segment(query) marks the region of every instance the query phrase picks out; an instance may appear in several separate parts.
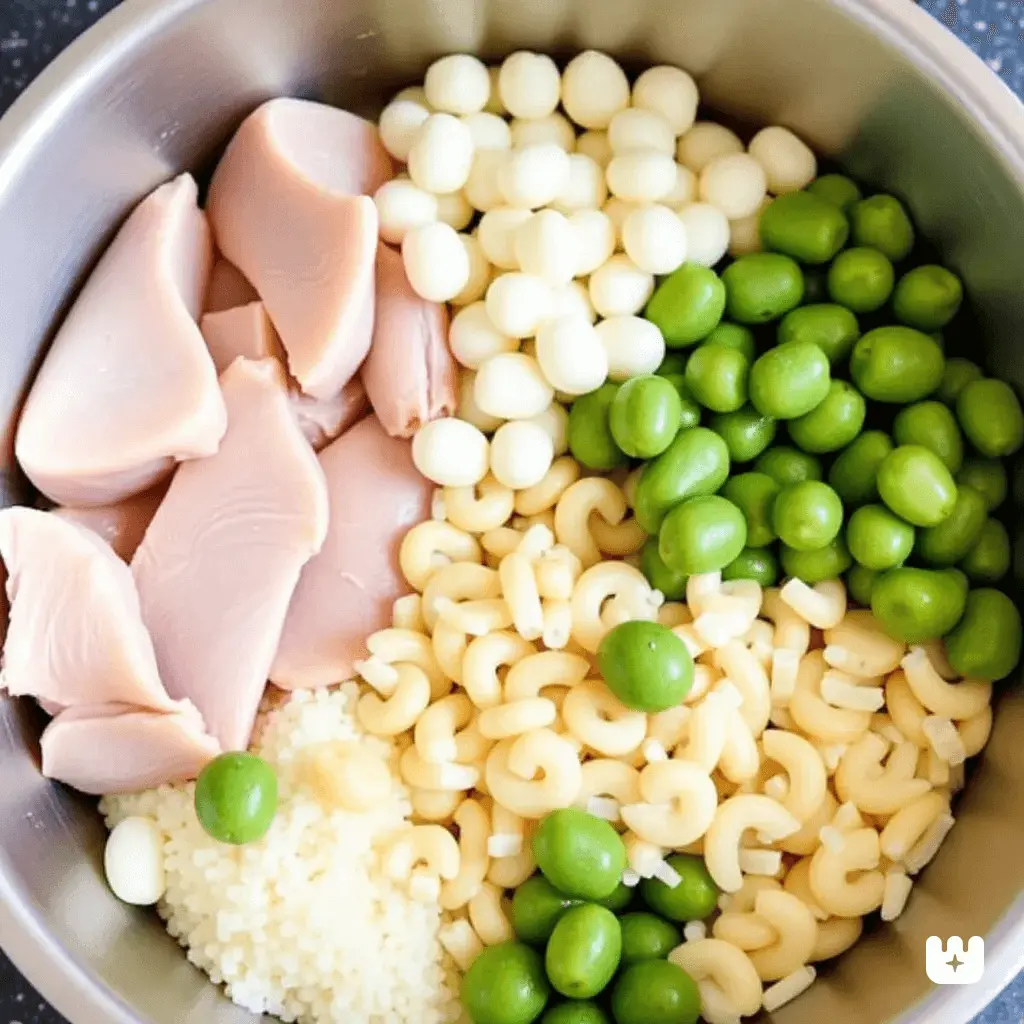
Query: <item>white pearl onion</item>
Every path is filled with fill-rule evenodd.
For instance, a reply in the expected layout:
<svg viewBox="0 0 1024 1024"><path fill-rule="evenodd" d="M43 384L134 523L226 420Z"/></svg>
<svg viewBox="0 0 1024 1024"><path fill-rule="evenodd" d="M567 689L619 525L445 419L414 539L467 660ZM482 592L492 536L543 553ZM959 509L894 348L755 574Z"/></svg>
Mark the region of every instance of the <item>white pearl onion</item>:
<svg viewBox="0 0 1024 1024"><path fill-rule="evenodd" d="M629 315L609 317L598 324L596 330L605 352L608 364L608 376L612 381L619 382L638 376L653 373L664 359L666 348L663 337L657 326L643 318Z"/></svg>
<svg viewBox="0 0 1024 1024"><path fill-rule="evenodd" d="M427 100L425 91L422 86L408 86L399 91L392 99L393 103L404 101L414 102L428 110L428 112L434 112L428 100Z"/></svg>
<svg viewBox="0 0 1024 1024"><path fill-rule="evenodd" d="M380 237L387 243L400 245L409 229L432 223L438 219L438 200L432 193L422 190L409 179L395 179L383 184L374 195L374 201L377 211Z"/></svg>
<svg viewBox="0 0 1024 1024"><path fill-rule="evenodd" d="M579 210L600 208L605 201L608 193L604 170L594 159L584 154L574 153L569 155L569 174L565 185L552 202L553 207L567 214Z"/></svg>
<svg viewBox="0 0 1024 1024"><path fill-rule="evenodd" d="M545 321L538 331L536 338L536 350L538 362L548 381L558 391L567 395L581 395L597 389L605 380L608 374L608 360L596 329L585 319L577 316Z"/></svg>
<svg viewBox="0 0 1024 1024"><path fill-rule="evenodd" d="M474 393L478 407L486 414L504 419L527 419L544 411L553 401L553 389L544 375L536 359L523 352L498 354L482 364L477 371Z"/></svg>
<svg viewBox="0 0 1024 1024"><path fill-rule="evenodd" d="M627 201L638 202L657 202L672 191L677 180L676 163L671 156L653 149L631 151L614 156L606 170L607 183L612 194Z"/></svg>
<svg viewBox="0 0 1024 1024"><path fill-rule="evenodd" d="M493 433L503 421L499 418L491 416L481 410L475 401L475 385L476 373L470 370L464 370L461 375L460 384L460 391L456 415L460 419L469 423L485 434Z"/></svg>
<svg viewBox="0 0 1024 1024"><path fill-rule="evenodd" d="M481 301L476 301L462 309L452 318L449 330L449 346L454 357L462 366L475 369L497 354L518 351L519 341L501 333L495 327L487 313L485 303Z"/></svg>
<svg viewBox="0 0 1024 1024"><path fill-rule="evenodd" d="M676 145L676 137L668 121L657 112L634 108L629 108L616 114L612 119L607 130L608 141L614 155L636 149L653 149L674 157Z"/></svg>
<svg viewBox="0 0 1024 1024"><path fill-rule="evenodd" d="M388 153L403 164L408 160L410 149L415 141L421 127L431 114L428 108L411 100L395 99L381 113L378 125L381 141Z"/></svg>
<svg viewBox="0 0 1024 1024"><path fill-rule="evenodd" d="M508 56L501 66L498 76L498 90L502 104L513 117L526 118L541 118L550 114L557 108L561 94L561 78L556 64L550 57L529 51L518 51Z"/></svg>
<svg viewBox="0 0 1024 1024"><path fill-rule="evenodd" d="M729 221L730 236L728 248L729 254L735 257L751 254L762 251L762 246L759 229L760 218L763 211L772 201L770 197L766 197L757 211L753 214L745 218Z"/></svg>
<svg viewBox="0 0 1024 1024"><path fill-rule="evenodd" d="M503 486L518 490L534 486L542 480L550 468L554 457L554 450L551 438L543 428L535 423L524 420L506 423L497 428L491 443L490 459L492 472L496 480Z"/></svg>
<svg viewBox="0 0 1024 1024"><path fill-rule="evenodd" d="M523 421L540 426L548 435L552 441L554 456L560 456L568 450L568 413L564 406L557 402L552 402L544 411Z"/></svg>
<svg viewBox="0 0 1024 1024"><path fill-rule="evenodd" d="M504 205L504 197L498 185L498 172L507 158L508 150L492 149L479 150L475 153L468 178L464 188L464 192L468 200L474 208L483 213Z"/></svg>
<svg viewBox="0 0 1024 1024"><path fill-rule="evenodd" d="M459 237L466 251L469 262L469 277L466 284L462 290L450 300L453 305L466 306L483 298L492 278L492 266L485 256L477 238L471 235L460 233Z"/></svg>
<svg viewBox="0 0 1024 1024"><path fill-rule="evenodd" d="M419 187L436 194L456 192L464 186L469 176L474 154L472 135L468 127L457 117L443 112L430 116L422 125L409 153L408 166L410 177Z"/></svg>
<svg viewBox="0 0 1024 1024"><path fill-rule="evenodd" d="M678 216L665 205L652 204L639 207L628 215L623 224L622 234L624 251L640 269L656 275L669 274L680 266L686 258L687 246L686 230Z"/></svg>
<svg viewBox="0 0 1024 1024"><path fill-rule="evenodd" d="M425 423L415 434L412 444L412 456L414 464L422 476L441 486L463 487L476 485L487 474L489 459L489 443L482 431L465 420L452 418L442 418Z"/></svg>
<svg viewBox="0 0 1024 1024"><path fill-rule="evenodd" d="M465 54L451 54L436 60L427 70L424 82L424 91L428 101L435 109L454 114L470 114L483 110L487 103L490 92L490 79L487 68L478 58Z"/></svg>
<svg viewBox="0 0 1024 1024"><path fill-rule="evenodd" d="M615 232L616 244L621 244L623 224L630 213L639 208L643 204L627 201L613 196L603 205L602 210L611 221Z"/></svg>
<svg viewBox="0 0 1024 1024"><path fill-rule="evenodd" d="M509 270L517 269L518 265L514 247L515 234L519 226L532 216L531 211L500 206L487 211L480 220L477 231L477 237L483 251L489 261L500 269Z"/></svg>
<svg viewBox="0 0 1024 1024"><path fill-rule="evenodd" d="M687 232L688 253L687 258L689 262L704 266L711 267L718 263L726 253L729 244L730 224L724 213L715 206L702 202L695 202L678 208L677 213Z"/></svg>
<svg viewBox="0 0 1024 1024"><path fill-rule="evenodd" d="M616 227L611 217L603 211L587 209L576 212L568 219L577 239L577 255L576 276L588 276L604 264L614 254L617 237Z"/></svg>
<svg viewBox="0 0 1024 1024"><path fill-rule="evenodd" d="M535 209L548 204L561 192L569 178L570 167L568 154L556 144L543 143L512 151L498 171L498 185L510 207Z"/></svg>
<svg viewBox="0 0 1024 1024"><path fill-rule="evenodd" d="M577 139L576 152L591 157L601 168L606 168L613 155L606 130L592 130L583 133Z"/></svg>
<svg viewBox="0 0 1024 1024"><path fill-rule="evenodd" d="M698 182L696 175L688 168L677 162L676 167L676 180L672 190L660 200L663 204L674 208L697 199Z"/></svg>
<svg viewBox="0 0 1024 1024"><path fill-rule="evenodd" d="M483 111L463 116L462 120L469 130L473 140L475 152L487 149L510 149L512 145L512 136L507 122L501 117L491 113Z"/></svg>
<svg viewBox="0 0 1024 1024"><path fill-rule="evenodd" d="M644 306L654 290L654 276L637 267L628 256L618 254L611 257L605 264L592 274L589 280L589 294L595 310L602 317L637 314Z"/></svg>
<svg viewBox="0 0 1024 1024"><path fill-rule="evenodd" d="M687 72L675 67L663 65L647 69L638 77L633 87L632 102L635 107L655 111L667 120L675 135L681 135L691 128L695 120L699 99L697 87L693 79Z"/></svg>
<svg viewBox="0 0 1024 1024"><path fill-rule="evenodd" d="M124 819L114 827L107 839L104 852L104 868L107 881L112 893L125 903L141 906L154 905L164 894L166 887L166 875L164 863L163 836L152 818L135 816Z"/></svg>
<svg viewBox="0 0 1024 1024"><path fill-rule="evenodd" d="M589 49L578 55L569 62L562 76L562 103L570 118L584 129L606 129L614 115L630 105L630 89L628 79L620 66L608 55Z"/></svg>
<svg viewBox="0 0 1024 1024"><path fill-rule="evenodd" d="M515 272L511 272L494 279L488 288L485 299L487 312L495 326L504 333L515 338L534 337L541 322L549 316L553 299L551 285L538 275Z"/></svg>
<svg viewBox="0 0 1024 1024"><path fill-rule="evenodd" d="M579 261L578 250L578 238L568 218L553 209L542 209L521 224L516 230L514 240L514 249L518 264L523 271L540 276L553 285L567 284L576 274Z"/></svg>
<svg viewBox="0 0 1024 1024"><path fill-rule="evenodd" d="M770 126L758 132L750 142L749 153L759 162L766 172L769 190L774 196L803 189L817 176L817 162L814 152L790 130L779 126Z"/></svg>
<svg viewBox="0 0 1024 1024"><path fill-rule="evenodd" d="M407 232L402 243L402 256L406 274L414 291L423 298L433 302L446 302L458 295L469 281L470 269L469 256L457 232L449 225L438 222L415 228Z"/></svg>
<svg viewBox="0 0 1024 1024"><path fill-rule="evenodd" d="M699 182L699 193L702 200L716 206L730 219L739 219L750 215L758 209L767 192L767 178L763 167L750 154L738 153L720 157L708 164L701 172Z"/></svg>
<svg viewBox="0 0 1024 1024"><path fill-rule="evenodd" d="M714 122L696 122L679 140L677 146L677 160L696 173L700 173L704 167L719 157L744 151L743 143L736 134L726 127Z"/></svg>
<svg viewBox="0 0 1024 1024"><path fill-rule="evenodd" d="M562 317L571 316L581 318L592 324L597 321L597 315L590 300L589 294L585 285L579 281L574 281L562 287L553 290L552 306L550 315L552 319Z"/></svg>
<svg viewBox="0 0 1024 1024"><path fill-rule="evenodd" d="M513 148L517 148L548 143L554 144L569 154L575 150L576 136L571 122L562 114L553 113L544 117L528 119L516 119L511 123L510 130Z"/></svg>
<svg viewBox="0 0 1024 1024"><path fill-rule="evenodd" d="M437 196L437 219L459 231L467 227L474 217L474 210L463 191Z"/></svg>

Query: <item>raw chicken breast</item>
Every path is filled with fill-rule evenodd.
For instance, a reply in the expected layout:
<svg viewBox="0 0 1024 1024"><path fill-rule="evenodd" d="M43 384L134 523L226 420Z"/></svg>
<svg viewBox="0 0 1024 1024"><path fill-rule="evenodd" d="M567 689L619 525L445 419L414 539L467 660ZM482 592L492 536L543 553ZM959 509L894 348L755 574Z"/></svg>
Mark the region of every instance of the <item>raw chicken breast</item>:
<svg viewBox="0 0 1024 1024"><path fill-rule="evenodd" d="M164 714L118 705L72 708L63 711L48 724L41 737L42 771L44 776L63 782L84 793L99 795L142 791L164 784L194 779L221 750L216 740L204 732L202 717L185 701L177 713Z"/></svg>
<svg viewBox="0 0 1024 1024"><path fill-rule="evenodd" d="M89 529L109 544L115 553L125 562L130 561L167 490L170 481L165 481L146 491L116 504L84 508L60 507L53 510L55 515Z"/></svg>
<svg viewBox="0 0 1024 1024"><path fill-rule="evenodd" d="M369 194L392 176L392 166L373 125L347 112L304 100L281 98L264 103L240 126L213 174L207 207L219 250L249 279L262 299L287 351L289 369L307 395L325 399L335 396L358 369L370 346L374 309L374 266L378 227L376 209Z"/></svg>
<svg viewBox="0 0 1024 1024"><path fill-rule="evenodd" d="M82 506L112 504L148 488L170 472L176 461L215 453L227 423L215 370L196 323L209 273L212 249L206 219L196 205L197 185L187 173L156 190L135 209L100 260L58 332L31 389L16 434L16 456L27 475L42 492L59 504Z"/></svg>
<svg viewBox="0 0 1024 1024"><path fill-rule="evenodd" d="M7 594L11 609L4 649L0 686L13 695L30 695L61 707L117 702L168 712L177 708L161 684L152 643L141 618L138 599L130 571L106 543L90 531L55 514L27 508L15 507L0 510L0 552L7 569Z"/></svg>
<svg viewBox="0 0 1024 1024"><path fill-rule="evenodd" d="M172 696L191 700L202 714L208 730L226 750L245 749L301 568L322 546L327 530L328 506L324 476L290 411L283 372L276 360L253 361L237 359L220 378L230 424L219 451L210 458L184 464L177 473L132 562L144 619L151 633L163 682Z"/></svg>
<svg viewBox="0 0 1024 1024"><path fill-rule="evenodd" d="M296 386L289 391L290 404L301 430L315 452L320 451L370 412L370 404L362 381L358 376L351 379L334 399L315 399L303 394Z"/></svg>
<svg viewBox="0 0 1024 1024"><path fill-rule="evenodd" d="M203 313L218 312L257 301L259 297L255 290L236 267L223 257L217 257L214 261L206 293Z"/></svg>
<svg viewBox="0 0 1024 1024"><path fill-rule="evenodd" d="M393 601L408 590L397 564L400 539L411 526L427 517L432 487L413 467L410 442L389 437L372 415L350 429L321 453L319 459L327 480L330 506L330 523L323 549L304 569L292 601L270 676L275 685L288 689L323 686L352 677L353 661L366 656L365 639L369 634L390 624Z"/></svg>
<svg viewBox="0 0 1024 1024"><path fill-rule="evenodd" d="M383 244L378 247L376 270L376 313L372 346L360 372L375 413L384 429L393 436L411 437L423 423L452 413L456 406L457 368L447 343L448 315L445 305L424 300L415 293L409 282L399 253Z"/></svg>

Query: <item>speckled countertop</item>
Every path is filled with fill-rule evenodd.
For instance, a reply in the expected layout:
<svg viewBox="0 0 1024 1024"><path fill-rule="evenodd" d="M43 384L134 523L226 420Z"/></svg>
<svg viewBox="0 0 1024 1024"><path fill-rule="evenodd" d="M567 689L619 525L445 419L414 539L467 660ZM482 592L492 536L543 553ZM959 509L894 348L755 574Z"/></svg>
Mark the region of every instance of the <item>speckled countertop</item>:
<svg viewBox="0 0 1024 1024"><path fill-rule="evenodd" d="M78 35L116 5L120 0L0 0L0 113L51 59ZM1024 97L1024 0L920 0L920 5L976 51L1018 95ZM49 1007L0 953L0 1024L60 1024L64 1019ZM1019 976L972 1024L1024 1024L1024 975Z"/></svg>

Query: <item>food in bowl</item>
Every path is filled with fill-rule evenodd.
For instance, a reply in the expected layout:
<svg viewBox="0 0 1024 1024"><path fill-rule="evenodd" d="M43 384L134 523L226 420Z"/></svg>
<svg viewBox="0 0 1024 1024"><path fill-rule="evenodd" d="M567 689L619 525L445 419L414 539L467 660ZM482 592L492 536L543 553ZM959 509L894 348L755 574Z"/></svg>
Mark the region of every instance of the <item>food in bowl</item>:
<svg viewBox="0 0 1024 1024"><path fill-rule="evenodd" d="M943 348L953 344L964 291L951 270L916 260L914 226L900 201L819 170L814 152L784 127L765 127L749 140L697 115L698 89L682 69L651 67L632 84L611 57L588 50L560 69L545 55L514 53L495 70L464 54L443 58L385 108L378 126L310 101L274 99L246 118L215 170L204 212L187 174L156 191L130 216L68 316L29 396L16 445L25 472L58 509L0 511L0 539L12 605L3 679L10 693L35 696L54 717L43 737L43 773L103 797L109 885L125 901L156 907L191 958L240 1005L290 1020L443 1021L730 1021L787 1003L815 980L814 965L850 948L871 913L893 921L954 822L950 806L990 731L992 688L1020 659L1021 619L997 584L1009 569L1003 462L1024 443L1024 416L1013 390Z"/></svg>

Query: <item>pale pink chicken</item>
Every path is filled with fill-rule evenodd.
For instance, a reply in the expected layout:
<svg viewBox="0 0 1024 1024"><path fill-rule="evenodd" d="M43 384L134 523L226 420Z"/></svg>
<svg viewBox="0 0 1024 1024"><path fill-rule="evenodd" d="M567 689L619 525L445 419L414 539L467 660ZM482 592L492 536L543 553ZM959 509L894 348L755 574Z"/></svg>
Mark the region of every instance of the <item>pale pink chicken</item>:
<svg viewBox="0 0 1024 1024"><path fill-rule="evenodd" d="M129 569L96 534L53 513L14 506L0 511L0 554L6 567L10 616L4 646L0 686L13 696L28 695L42 699L50 708L116 702L163 711L178 709L161 682L151 640L142 620L136 590Z"/></svg>
<svg viewBox="0 0 1024 1024"><path fill-rule="evenodd" d="M227 260L218 256L214 261L206 293L203 313L218 312L247 304L259 299L257 292L237 268Z"/></svg>
<svg viewBox="0 0 1024 1024"><path fill-rule="evenodd" d="M354 661L366 656L365 638L390 623L393 601L408 590L397 564L400 540L411 526L427 517L432 487L413 467L410 441L389 437L372 415L357 424L321 452L319 459L327 481L331 519L323 549L304 569L293 597L270 676L275 684L286 689L324 686L352 677Z"/></svg>
<svg viewBox="0 0 1024 1024"><path fill-rule="evenodd" d="M228 415L228 430L216 455L181 465L131 564L144 619L151 633L161 675L170 695L191 700L201 713L210 732L226 751L246 748L300 569L321 548L327 531L328 503L324 474L291 414L283 371L276 360L253 361L237 359L220 378Z"/></svg>
<svg viewBox="0 0 1024 1024"><path fill-rule="evenodd" d="M197 188L187 173L156 190L133 211L95 268L58 332L28 396L16 435L16 456L27 475L42 492L59 504L79 506L112 504L148 488L170 473L177 461L215 453L227 423L215 370L196 322L210 270L212 248L207 220L196 204Z"/></svg>
<svg viewBox="0 0 1024 1024"><path fill-rule="evenodd" d="M375 413L384 429L393 436L411 437L423 423L453 413L457 397L457 368L448 345L448 315L445 305L427 301L416 294L407 278L400 253L383 244L378 247L376 270L376 313L372 346L360 372Z"/></svg>
<svg viewBox="0 0 1024 1024"><path fill-rule="evenodd" d="M353 114L310 101L282 97L263 104L238 129L213 175L206 207L219 249L250 281L263 301L287 352L289 368L307 396L332 399L355 373L369 349L374 317L374 266L378 229L376 209L369 195L392 176L392 164L373 125Z"/></svg>
<svg viewBox="0 0 1024 1024"><path fill-rule="evenodd" d="M59 507L53 510L55 515L91 530L109 544L115 553L125 562L130 561L170 484L168 479L142 493L115 504L85 508Z"/></svg>
<svg viewBox="0 0 1024 1024"><path fill-rule="evenodd" d="M276 358L285 366L286 358L278 336L261 302L257 301L242 306L203 315L201 328L218 371L223 372L239 355L251 359ZM289 400L302 432L315 451L319 451L370 410L364 384L358 376L353 378L331 399L317 399L303 394L293 377L288 380Z"/></svg>

